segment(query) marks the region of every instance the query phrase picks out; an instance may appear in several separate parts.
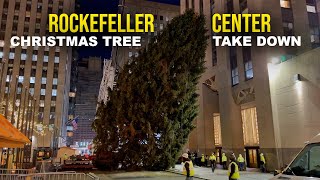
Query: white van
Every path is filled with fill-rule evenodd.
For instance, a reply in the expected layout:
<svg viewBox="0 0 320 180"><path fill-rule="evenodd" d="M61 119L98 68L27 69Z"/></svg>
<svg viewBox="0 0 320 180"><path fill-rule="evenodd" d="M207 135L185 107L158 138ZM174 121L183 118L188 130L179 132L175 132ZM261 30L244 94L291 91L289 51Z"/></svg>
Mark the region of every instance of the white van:
<svg viewBox="0 0 320 180"><path fill-rule="evenodd" d="M316 135L313 139L306 143L306 146L299 153L294 159L282 172L271 179L272 180L282 179L293 180L304 180L308 179L309 180L320 179L320 134Z"/></svg>

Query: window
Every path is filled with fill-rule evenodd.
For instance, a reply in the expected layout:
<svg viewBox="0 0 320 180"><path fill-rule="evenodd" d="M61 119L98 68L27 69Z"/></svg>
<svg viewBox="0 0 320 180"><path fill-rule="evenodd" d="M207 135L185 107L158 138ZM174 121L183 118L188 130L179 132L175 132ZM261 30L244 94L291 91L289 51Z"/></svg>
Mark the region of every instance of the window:
<svg viewBox="0 0 320 180"><path fill-rule="evenodd" d="M251 48L249 47L243 47L242 49L243 55L243 59L245 70L245 76L246 80L252 79L253 77L253 68L252 63L251 52Z"/></svg>
<svg viewBox="0 0 320 180"><path fill-rule="evenodd" d="M34 54L32 56L32 61L37 61L37 56L38 55Z"/></svg>
<svg viewBox="0 0 320 180"><path fill-rule="evenodd" d="M14 59L15 53L14 52L10 52L9 55L9 59Z"/></svg>
<svg viewBox="0 0 320 180"><path fill-rule="evenodd" d="M233 86L239 84L239 76L238 67L237 67L233 69L232 70L232 84Z"/></svg>
<svg viewBox="0 0 320 180"><path fill-rule="evenodd" d="M58 79L57 78L53 78L53 85L57 85L58 83Z"/></svg>
<svg viewBox="0 0 320 180"><path fill-rule="evenodd" d="M21 55L21 60L26 60L27 56L27 54L23 53Z"/></svg>
<svg viewBox="0 0 320 180"><path fill-rule="evenodd" d="M41 84L46 84L47 82L47 78L46 77L42 77L41 82Z"/></svg>
<svg viewBox="0 0 320 180"><path fill-rule="evenodd" d="M230 47L230 62L231 70L232 84L233 86L239 84L239 75L237 63L237 48L235 47Z"/></svg>
<svg viewBox="0 0 320 180"><path fill-rule="evenodd" d="M240 2L240 12L243 14L248 13L248 11L247 0L240 0L239 4Z"/></svg>
<svg viewBox="0 0 320 180"><path fill-rule="evenodd" d="M164 17L160 15L160 20L163 21Z"/></svg>
<svg viewBox="0 0 320 180"><path fill-rule="evenodd" d="M42 107L44 107L44 103L45 105L44 100L40 100L39 102L39 106Z"/></svg>
<svg viewBox="0 0 320 180"><path fill-rule="evenodd" d="M42 9L42 5L39 3L38 2L37 8L37 12L40 13L41 13Z"/></svg>
<svg viewBox="0 0 320 180"><path fill-rule="evenodd" d="M319 31L319 27L310 27L310 33L311 43L319 43L319 38L320 40L319 35L320 35Z"/></svg>
<svg viewBox="0 0 320 180"><path fill-rule="evenodd" d="M287 175L303 176L307 177L318 178L320 177L319 163L320 165L320 148L319 144L309 144L304 148L302 152L301 151L287 170L283 172L283 173Z"/></svg>
<svg viewBox="0 0 320 180"><path fill-rule="evenodd" d="M29 89L31 94L34 95L34 88L31 88Z"/></svg>
<svg viewBox="0 0 320 180"><path fill-rule="evenodd" d="M44 96L45 96L46 90L45 89L41 89L41 93L40 94Z"/></svg>
<svg viewBox="0 0 320 180"><path fill-rule="evenodd" d="M200 14L203 14L203 0L199 0Z"/></svg>
<svg viewBox="0 0 320 180"><path fill-rule="evenodd" d="M49 57L46 55L45 55L43 59L43 62L48 62Z"/></svg>
<svg viewBox="0 0 320 180"><path fill-rule="evenodd" d="M233 0L227 0L227 7L226 5L227 9L227 13L231 13L230 14L234 13L234 9Z"/></svg>
<svg viewBox="0 0 320 180"><path fill-rule="evenodd" d="M283 25L284 35L289 36L293 36L294 35L293 24L292 22L283 22Z"/></svg>
<svg viewBox="0 0 320 180"><path fill-rule="evenodd" d="M26 11L31 11L31 4L27 4L26 9Z"/></svg>
<svg viewBox="0 0 320 180"><path fill-rule="evenodd" d="M259 145L259 140L258 127L257 118L256 107L252 107L254 108L250 108L241 110L242 119L243 131L244 145L247 146L255 146Z"/></svg>
<svg viewBox="0 0 320 180"><path fill-rule="evenodd" d="M15 2L15 10L19 10L20 8L20 2Z"/></svg>
<svg viewBox="0 0 320 180"><path fill-rule="evenodd" d="M54 63L59 63L59 57L55 56Z"/></svg>
<svg viewBox="0 0 320 180"><path fill-rule="evenodd" d="M18 78L18 82L21 83L23 83L24 79L24 76L19 76Z"/></svg>
<svg viewBox="0 0 320 180"><path fill-rule="evenodd" d="M57 90L56 89L52 89L52 96L57 96Z"/></svg>
<svg viewBox="0 0 320 180"><path fill-rule="evenodd" d="M186 9L189 9L189 0L185 0L186 2Z"/></svg>
<svg viewBox="0 0 320 180"><path fill-rule="evenodd" d="M160 24L160 30L163 30L164 25L162 24Z"/></svg>
<svg viewBox="0 0 320 180"><path fill-rule="evenodd" d="M22 90L21 86L20 88L19 86L17 89L17 94L21 94ZM31 92L31 89L30 90Z"/></svg>
<svg viewBox="0 0 320 180"><path fill-rule="evenodd" d="M213 118L214 124L214 134L215 146L222 146L221 130L221 128L220 115L218 114L214 114Z"/></svg>
<svg viewBox="0 0 320 180"><path fill-rule="evenodd" d="M280 0L280 6L283 8L291 8L291 4L290 0Z"/></svg>

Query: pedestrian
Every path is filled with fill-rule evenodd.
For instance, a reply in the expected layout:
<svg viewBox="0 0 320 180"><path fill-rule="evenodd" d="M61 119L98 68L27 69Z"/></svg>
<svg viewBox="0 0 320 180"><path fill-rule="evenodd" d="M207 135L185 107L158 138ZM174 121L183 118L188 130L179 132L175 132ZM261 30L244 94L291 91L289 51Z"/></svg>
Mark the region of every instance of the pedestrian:
<svg viewBox="0 0 320 180"><path fill-rule="evenodd" d="M201 166L205 166L205 158L204 154L202 154L201 161Z"/></svg>
<svg viewBox="0 0 320 180"><path fill-rule="evenodd" d="M187 176L186 177L186 180L193 180L194 173L194 169L192 161L188 158L188 154L186 153L185 152L182 156L184 164L183 167L183 175Z"/></svg>
<svg viewBox="0 0 320 180"><path fill-rule="evenodd" d="M239 167L238 166L236 162L236 158L234 154L231 154L230 159L231 162L230 163L228 169L228 174L229 180L236 180L240 179Z"/></svg>
<svg viewBox="0 0 320 180"><path fill-rule="evenodd" d="M187 153L190 160L191 158L191 153L188 149L188 153Z"/></svg>
<svg viewBox="0 0 320 180"><path fill-rule="evenodd" d="M263 173L267 172L266 171L266 166L265 168L266 161L263 153L260 153L260 168Z"/></svg>
<svg viewBox="0 0 320 180"><path fill-rule="evenodd" d="M212 154L209 159L210 160L212 172L214 172L216 165L216 158L215 153L212 153Z"/></svg>
<svg viewBox="0 0 320 180"><path fill-rule="evenodd" d="M227 158L224 152L222 155L222 161L223 169L227 169Z"/></svg>
<svg viewBox="0 0 320 180"><path fill-rule="evenodd" d="M208 155L205 155L205 167L208 167L209 157Z"/></svg>
<svg viewBox="0 0 320 180"><path fill-rule="evenodd" d="M239 169L240 171L244 171L245 169L244 170L245 165L245 161L242 155L243 154L239 154L239 156L237 160L239 164Z"/></svg>

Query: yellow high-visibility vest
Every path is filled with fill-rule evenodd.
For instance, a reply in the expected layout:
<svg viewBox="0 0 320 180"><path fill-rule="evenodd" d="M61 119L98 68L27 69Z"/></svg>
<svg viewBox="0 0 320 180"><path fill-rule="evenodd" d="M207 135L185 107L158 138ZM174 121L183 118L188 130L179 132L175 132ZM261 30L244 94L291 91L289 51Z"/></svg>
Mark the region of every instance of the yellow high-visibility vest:
<svg viewBox="0 0 320 180"><path fill-rule="evenodd" d="M226 162L227 161L227 157L226 156L222 156L222 162Z"/></svg>
<svg viewBox="0 0 320 180"><path fill-rule="evenodd" d="M186 161L188 162L184 162L189 164L190 176L191 177L193 177L195 172L194 173L194 169L192 161ZM187 175L187 170L186 172L185 163L183 166L183 175Z"/></svg>
<svg viewBox="0 0 320 180"><path fill-rule="evenodd" d="M216 161L216 156L215 155L211 155L209 159L211 161Z"/></svg>
<svg viewBox="0 0 320 180"><path fill-rule="evenodd" d="M262 161L265 165L266 162L264 156L265 155L260 155L260 161Z"/></svg>
<svg viewBox="0 0 320 180"><path fill-rule="evenodd" d="M239 169L237 163L233 162L232 161L229 165L228 172L228 176L230 176L231 170L231 165L234 164L235 168L235 172L232 174L231 178L234 179L240 179Z"/></svg>
<svg viewBox="0 0 320 180"><path fill-rule="evenodd" d="M202 155L201 162L205 162L205 157L203 156Z"/></svg>
<svg viewBox="0 0 320 180"><path fill-rule="evenodd" d="M243 163L245 161L244 158L239 156L237 160L239 163Z"/></svg>

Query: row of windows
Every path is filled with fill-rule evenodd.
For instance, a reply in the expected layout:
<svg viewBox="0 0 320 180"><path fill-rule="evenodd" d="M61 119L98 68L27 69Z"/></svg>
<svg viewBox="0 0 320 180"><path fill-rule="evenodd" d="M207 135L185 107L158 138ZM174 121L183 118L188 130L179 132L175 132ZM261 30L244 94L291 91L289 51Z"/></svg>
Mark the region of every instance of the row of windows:
<svg viewBox="0 0 320 180"><path fill-rule="evenodd" d="M27 54L23 53L20 55L20 59L24 61L25 60L27 59ZM9 59L12 59L12 61L15 57L15 53L13 52L9 52ZM36 54L32 54L32 61L37 61L38 57L38 55ZM60 62L60 58L59 56L55 56L54 59L54 63L58 63L57 64ZM43 58L43 62L47 62L49 61L49 57L48 55L44 55ZM2 57L4 56L2 51L0 51L0 58L4 58Z"/></svg>
<svg viewBox="0 0 320 180"><path fill-rule="evenodd" d="M187 9L194 9L195 7L195 0L191 0L191 5L189 2L190 0L185 0L186 8ZM204 11L203 7L204 8L203 0L199 0L199 9L201 14L203 14L203 9Z"/></svg>
<svg viewBox="0 0 320 180"><path fill-rule="evenodd" d="M232 84L233 86L239 84L239 72L237 60L237 48L235 47L230 47L230 61ZM249 47L243 47L242 50L243 58L243 62L245 74L245 79L248 80L252 79L253 77L253 67L251 55L251 48Z"/></svg>

